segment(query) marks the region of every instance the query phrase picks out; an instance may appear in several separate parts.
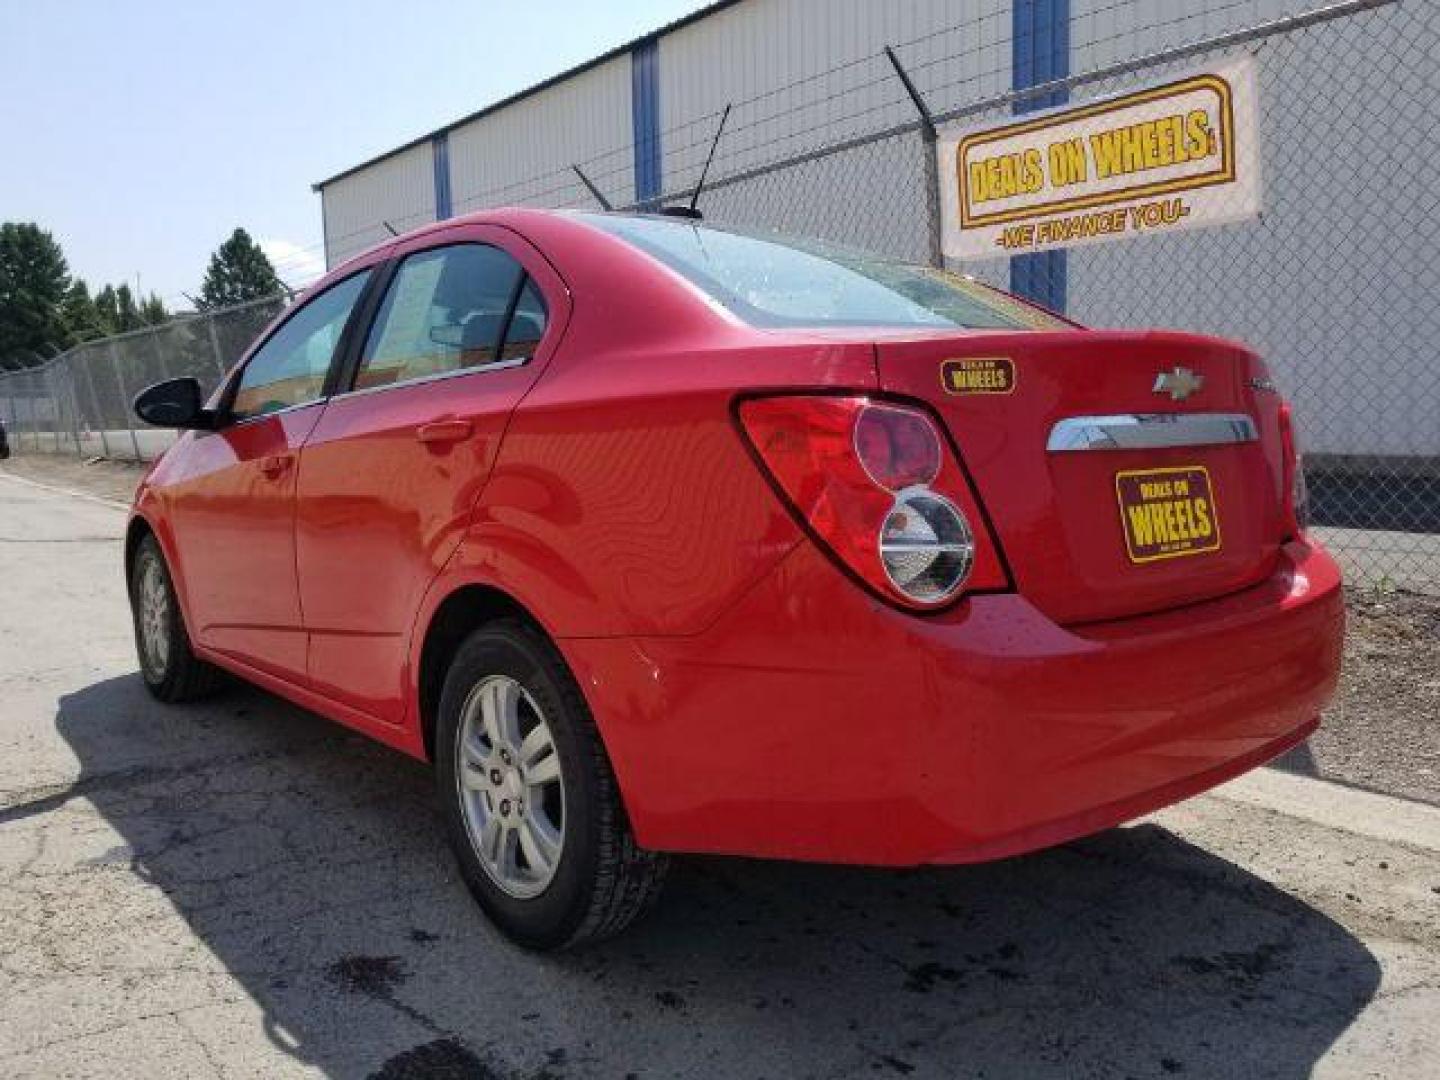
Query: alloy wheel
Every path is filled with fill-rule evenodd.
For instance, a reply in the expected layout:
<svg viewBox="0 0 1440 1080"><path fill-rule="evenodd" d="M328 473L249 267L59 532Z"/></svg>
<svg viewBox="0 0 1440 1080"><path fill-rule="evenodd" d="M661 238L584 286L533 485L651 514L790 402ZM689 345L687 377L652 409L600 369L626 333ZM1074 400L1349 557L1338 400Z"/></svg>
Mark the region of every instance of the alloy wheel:
<svg viewBox="0 0 1440 1080"><path fill-rule="evenodd" d="M140 635L145 662L152 672L163 672L168 662L170 650L170 599L163 566L153 557L146 562L141 578L138 598Z"/></svg>
<svg viewBox="0 0 1440 1080"><path fill-rule="evenodd" d="M555 740L543 712L517 679L497 674L481 680L470 692L463 706L455 776L469 838L485 872L502 891L518 899L529 899L543 892L555 874L564 847L566 818L564 781Z"/></svg>

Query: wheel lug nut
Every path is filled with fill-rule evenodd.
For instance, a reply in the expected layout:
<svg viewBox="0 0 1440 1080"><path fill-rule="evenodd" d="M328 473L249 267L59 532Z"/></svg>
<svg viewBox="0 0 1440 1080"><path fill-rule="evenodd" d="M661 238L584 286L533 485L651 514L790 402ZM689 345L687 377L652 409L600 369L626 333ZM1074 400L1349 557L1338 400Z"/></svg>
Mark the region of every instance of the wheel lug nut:
<svg viewBox="0 0 1440 1080"><path fill-rule="evenodd" d="M490 779L492 784L499 785L502 780L502 775L498 769L492 769L490 773Z"/></svg>
<svg viewBox="0 0 1440 1080"><path fill-rule="evenodd" d="M507 799L501 801L499 806L500 814L503 816L509 816L511 805L510 801Z"/></svg>

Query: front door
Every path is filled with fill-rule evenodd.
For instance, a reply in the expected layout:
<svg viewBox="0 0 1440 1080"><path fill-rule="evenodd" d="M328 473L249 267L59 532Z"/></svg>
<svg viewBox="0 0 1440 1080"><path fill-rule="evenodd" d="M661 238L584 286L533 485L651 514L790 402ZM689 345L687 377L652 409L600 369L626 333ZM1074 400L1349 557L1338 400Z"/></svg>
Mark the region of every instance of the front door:
<svg viewBox="0 0 1440 1080"><path fill-rule="evenodd" d="M303 450L297 493L296 552L305 625L309 633L309 678L315 689L384 723L403 720L409 635L425 591L457 548L493 464L508 417L549 359L567 301L560 281L543 259L510 232L491 226L462 226L397 248L395 271L358 355L348 391L333 397Z"/></svg>
<svg viewBox="0 0 1440 1080"><path fill-rule="evenodd" d="M326 377L348 321L369 276L365 270L334 285L293 312L249 358L228 393L222 428L195 436L191 452L183 456L186 471L171 488L174 541L197 640L205 646L292 681L304 681L306 651L295 568L294 503L300 450L323 414Z"/></svg>

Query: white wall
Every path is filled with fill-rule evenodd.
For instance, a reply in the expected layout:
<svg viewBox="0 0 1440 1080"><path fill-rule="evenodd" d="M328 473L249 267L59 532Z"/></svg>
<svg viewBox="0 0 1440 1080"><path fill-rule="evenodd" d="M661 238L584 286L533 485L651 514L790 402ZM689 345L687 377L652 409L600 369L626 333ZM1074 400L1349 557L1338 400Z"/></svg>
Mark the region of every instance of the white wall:
<svg viewBox="0 0 1440 1080"><path fill-rule="evenodd" d="M431 144L427 141L401 153L381 160L322 189L327 265L331 267L389 237L383 223L387 221L400 233L435 219L433 159Z"/></svg>
<svg viewBox="0 0 1440 1080"><path fill-rule="evenodd" d="M660 88L664 191L683 194L697 180L724 105L734 104L709 177L712 183L699 204L710 220L823 237L904 257L925 259L929 242L925 216L924 145L916 133L834 154L737 184L724 184L724 178L793 156L826 148L855 136L914 121L918 115L882 49L892 46L934 113L1009 89L1011 78L1011 12L1007 0L954 3L936 0L877 3L870 0L749 0L660 38Z"/></svg>
<svg viewBox="0 0 1440 1080"><path fill-rule="evenodd" d="M1071 0L1071 71L1080 72L1154 53L1329 5L1334 0Z"/></svg>
<svg viewBox="0 0 1440 1080"><path fill-rule="evenodd" d="M1440 455L1440 320L1440 261L1434 257L1440 238L1440 161L1427 149L1440 143L1440 111L1434 106L1434 58L1440 55L1440 6L1401 3L1270 39L1258 52L1264 213L1259 221L1084 248L1069 255L1069 312L1095 325L1160 325L1221 334L1245 341L1262 352L1295 406L1306 450L1356 455ZM1106 63L1124 57L1129 46L1093 51L1082 40L1076 52ZM1148 31L1141 45L1181 41L1178 24ZM1284 4L1244 4L1247 22L1273 18ZM1114 0L1076 0L1076 6L1105 8ZM1200 22L1193 27L1211 33L1235 28ZM1130 86L1161 77L1155 73L1133 77Z"/></svg>
<svg viewBox="0 0 1440 1080"><path fill-rule="evenodd" d="M748 0L661 37L659 47L661 126L664 149L663 187L669 193L690 186L698 176L719 118L711 115L734 103L716 164L729 173L914 119L916 113L881 49L891 44L936 112L960 101L1002 92L1010 86L1011 15L1008 0L902 0Z"/></svg>
<svg viewBox="0 0 1440 1080"><path fill-rule="evenodd" d="M577 162L615 206L633 201L633 177L630 55L626 53L450 132L449 147L453 212L460 214L498 205L581 206L595 208L596 204L570 168Z"/></svg>

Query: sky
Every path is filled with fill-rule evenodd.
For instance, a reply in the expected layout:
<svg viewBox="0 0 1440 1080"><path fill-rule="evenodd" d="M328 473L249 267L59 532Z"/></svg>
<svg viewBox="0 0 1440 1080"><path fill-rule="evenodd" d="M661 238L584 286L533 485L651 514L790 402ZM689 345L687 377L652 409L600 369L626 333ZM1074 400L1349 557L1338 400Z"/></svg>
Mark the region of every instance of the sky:
<svg viewBox="0 0 1440 1080"><path fill-rule="evenodd" d="M299 287L323 270L320 202L310 185L697 9L700 0L528 0L524 3L409 0L189 2L62 0L0 0L0 35L6 59L0 67L0 220L33 221L52 232L64 248L72 273L98 284L128 282L180 309L197 293L210 254L238 225L265 247L286 283Z"/></svg>

